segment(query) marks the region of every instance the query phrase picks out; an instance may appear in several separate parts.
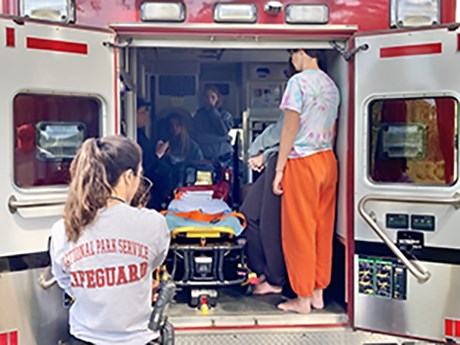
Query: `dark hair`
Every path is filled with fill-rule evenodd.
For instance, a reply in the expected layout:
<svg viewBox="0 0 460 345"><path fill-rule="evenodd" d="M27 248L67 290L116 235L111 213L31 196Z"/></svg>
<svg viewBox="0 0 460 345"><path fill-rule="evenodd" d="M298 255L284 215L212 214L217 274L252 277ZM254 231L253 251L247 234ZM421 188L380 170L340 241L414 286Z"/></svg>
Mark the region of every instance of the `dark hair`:
<svg viewBox="0 0 460 345"><path fill-rule="evenodd" d="M143 107L149 108L151 105L151 103L142 98L138 97L136 101L136 105L137 109L139 109Z"/></svg>
<svg viewBox="0 0 460 345"><path fill-rule="evenodd" d="M175 152L181 154L179 155L184 156L187 154L190 138L187 124L184 116L176 112L168 114L167 120L170 125L172 120L176 120L182 128L182 130L179 136L171 136L170 138L171 150Z"/></svg>
<svg viewBox="0 0 460 345"><path fill-rule="evenodd" d="M316 59L319 67L322 71L327 72L327 61L325 52L323 50L305 49L291 49L288 51L298 52L296 51L302 50L308 55L311 57ZM288 61L288 68L287 73L289 77L290 77L299 72L295 68L292 62L292 58L290 57Z"/></svg>
<svg viewBox="0 0 460 345"><path fill-rule="evenodd" d="M99 139L91 138L86 140L81 147L70 165L71 182L64 212L65 229L68 239L76 243L84 228L93 222L99 209L105 206L113 188L117 183L121 175L126 171L131 169L136 175L140 166L142 154L139 145L130 139L122 136L109 136Z"/></svg>

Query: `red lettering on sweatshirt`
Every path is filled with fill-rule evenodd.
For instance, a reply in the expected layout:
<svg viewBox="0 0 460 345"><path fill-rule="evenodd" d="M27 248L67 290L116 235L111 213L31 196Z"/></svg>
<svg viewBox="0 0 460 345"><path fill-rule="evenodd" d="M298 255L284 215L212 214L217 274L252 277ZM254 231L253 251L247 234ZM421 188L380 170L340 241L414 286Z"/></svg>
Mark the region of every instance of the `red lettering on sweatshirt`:
<svg viewBox="0 0 460 345"><path fill-rule="evenodd" d="M115 272L116 268L114 267L106 267L105 270L105 276L106 280L105 282L107 286L114 286L115 284Z"/></svg>
<svg viewBox="0 0 460 345"><path fill-rule="evenodd" d="M117 252L116 241L115 239L98 239L94 242L96 242L96 253L98 254L115 253Z"/></svg>
<svg viewBox="0 0 460 345"><path fill-rule="evenodd" d="M119 239L118 242L118 252L122 254L125 254L134 256L139 257L143 259L148 260L148 247L145 245L134 241L123 239Z"/></svg>
<svg viewBox="0 0 460 345"><path fill-rule="evenodd" d="M67 252L64 258L64 268L67 270L75 263L87 257L90 257L95 255L95 251L93 245L93 241L88 241L90 242L85 242L78 245L74 248Z"/></svg>
<svg viewBox="0 0 460 345"><path fill-rule="evenodd" d="M116 286L117 285L122 285L127 283L128 282L126 278L125 270L125 266L118 266L118 273L117 271L118 277Z"/></svg>
<svg viewBox="0 0 460 345"><path fill-rule="evenodd" d="M115 266L86 270L80 270L71 272L71 286L75 288L100 288L117 286L135 282L141 280L147 276L148 266L147 262L144 261L138 264L134 264Z"/></svg>

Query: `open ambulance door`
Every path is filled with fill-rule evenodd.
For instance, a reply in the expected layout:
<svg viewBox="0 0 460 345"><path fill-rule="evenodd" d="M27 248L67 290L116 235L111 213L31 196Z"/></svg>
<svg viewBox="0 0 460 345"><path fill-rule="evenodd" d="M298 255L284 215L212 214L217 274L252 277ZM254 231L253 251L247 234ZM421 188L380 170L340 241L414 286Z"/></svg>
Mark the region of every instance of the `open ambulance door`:
<svg viewBox="0 0 460 345"><path fill-rule="evenodd" d="M116 52L110 47L114 40L112 31L52 24L9 17L0 17L0 112L2 119L0 130L0 160L2 165L0 179L0 199L3 205L0 209L1 228L0 255L0 344L5 338L7 344L56 344L61 330L58 325L65 324L65 311L62 307L62 292L55 286L51 288L54 281L42 273L49 264L47 250L51 226L62 216L69 178L70 161L85 139L118 132L117 105ZM39 277L41 284L36 283Z"/></svg>
<svg viewBox="0 0 460 345"><path fill-rule="evenodd" d="M349 152L353 160L354 178L350 186L353 209L353 231L350 235L352 270L350 277L353 327L359 329L430 340L460 339L460 194L458 136L458 118L460 95L459 71L460 67L460 35L456 26L425 29L384 32L354 37L354 46L361 49L354 57L354 147Z"/></svg>

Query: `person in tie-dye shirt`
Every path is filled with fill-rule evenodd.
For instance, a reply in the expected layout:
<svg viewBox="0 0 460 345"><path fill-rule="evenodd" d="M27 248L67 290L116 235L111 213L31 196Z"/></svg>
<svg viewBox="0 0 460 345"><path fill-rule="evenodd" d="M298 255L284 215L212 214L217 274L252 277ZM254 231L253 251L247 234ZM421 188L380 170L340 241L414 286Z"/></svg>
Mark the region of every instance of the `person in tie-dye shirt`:
<svg viewBox="0 0 460 345"><path fill-rule="evenodd" d="M319 309L324 308L323 291L330 283L331 273L332 246L335 211L337 176L337 163L333 149L339 102L338 88L330 77L320 68L322 51L290 50L292 65L297 72L288 82L280 107L285 113L275 177L273 181L273 192L278 195L282 195L282 243L290 284L298 297L277 306L282 310L309 314L311 307Z"/></svg>

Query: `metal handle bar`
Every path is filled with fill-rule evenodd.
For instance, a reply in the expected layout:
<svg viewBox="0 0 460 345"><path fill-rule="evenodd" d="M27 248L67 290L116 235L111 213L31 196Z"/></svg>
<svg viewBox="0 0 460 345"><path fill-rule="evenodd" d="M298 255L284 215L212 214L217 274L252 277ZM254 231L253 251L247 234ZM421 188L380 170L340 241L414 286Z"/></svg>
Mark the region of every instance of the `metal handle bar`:
<svg viewBox="0 0 460 345"><path fill-rule="evenodd" d="M48 289L57 283L57 281L55 277L51 274L51 268L49 265L48 267L44 269L40 275L37 280L38 284L44 289ZM52 278L46 279L45 276L49 276L50 274Z"/></svg>
<svg viewBox="0 0 460 345"><path fill-rule="evenodd" d="M66 201L65 199L51 200L29 200L23 201L19 200L13 195L12 194L8 200L8 206L10 213L14 214L19 210L17 209L25 208L46 207L55 206L59 206L64 205Z"/></svg>
<svg viewBox="0 0 460 345"><path fill-rule="evenodd" d="M425 283L431 277L431 273L424 268L419 262L409 260L404 254L393 242L388 236L383 229L381 229L377 223L369 213L365 209L366 204L371 201L375 201L419 204L444 205L452 206L456 209L460 209L460 194L456 193L452 198L438 199L432 199L420 197L399 197L377 196L366 196L361 199L358 205L358 209L361 216L368 224L371 228L382 240L396 256L397 258L401 260L411 273L418 281L420 283Z"/></svg>

